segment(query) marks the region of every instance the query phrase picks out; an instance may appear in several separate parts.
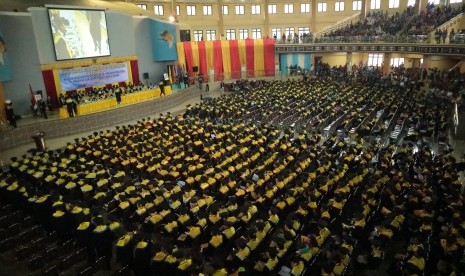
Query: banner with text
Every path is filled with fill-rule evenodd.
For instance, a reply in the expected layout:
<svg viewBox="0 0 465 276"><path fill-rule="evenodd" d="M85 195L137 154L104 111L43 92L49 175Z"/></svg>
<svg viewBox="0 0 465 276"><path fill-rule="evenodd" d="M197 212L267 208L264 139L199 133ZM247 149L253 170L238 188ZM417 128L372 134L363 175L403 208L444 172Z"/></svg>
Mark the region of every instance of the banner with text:
<svg viewBox="0 0 465 276"><path fill-rule="evenodd" d="M68 91L83 88L104 85L114 83L125 82L129 80L127 63L113 63L115 64L97 65L93 66L68 69L60 69L58 72L62 91Z"/></svg>

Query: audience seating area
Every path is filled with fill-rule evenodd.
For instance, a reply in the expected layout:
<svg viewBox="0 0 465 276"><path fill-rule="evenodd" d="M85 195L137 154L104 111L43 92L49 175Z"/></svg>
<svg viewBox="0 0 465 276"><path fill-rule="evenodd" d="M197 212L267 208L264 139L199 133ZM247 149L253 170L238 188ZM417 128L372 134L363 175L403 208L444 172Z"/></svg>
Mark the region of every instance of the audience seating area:
<svg viewBox="0 0 465 276"><path fill-rule="evenodd" d="M61 150L31 153L14 159L8 171L0 175L1 202L0 235L1 250L13 252L18 261L26 261L30 270L49 275L69 272L74 268L76 274L88 275L108 268L117 275L200 275L336 275L374 273L387 270L391 274L426 275L464 271L465 228L462 192L457 173L463 166L454 159L447 144L451 99L442 93L425 93L413 85L401 86L382 81L369 85L308 79L284 81L240 81L226 87L236 87L235 92L189 107L183 116L173 117L168 113L77 139ZM59 250L47 246L54 239Z"/></svg>
<svg viewBox="0 0 465 276"><path fill-rule="evenodd" d="M386 12L382 11L376 12L370 12L364 20L347 26L315 38L315 42L319 43L336 42L407 42L414 43L419 42L424 43L428 43L429 35L437 28L446 22L459 14L464 12L465 6L453 8L449 5L445 6L436 6L433 4L427 4L427 9L417 14L414 13L414 7L409 7L401 13L397 13L390 15ZM439 43L445 43L448 33L452 30L441 30ZM451 42L460 43L460 36L453 38Z"/></svg>

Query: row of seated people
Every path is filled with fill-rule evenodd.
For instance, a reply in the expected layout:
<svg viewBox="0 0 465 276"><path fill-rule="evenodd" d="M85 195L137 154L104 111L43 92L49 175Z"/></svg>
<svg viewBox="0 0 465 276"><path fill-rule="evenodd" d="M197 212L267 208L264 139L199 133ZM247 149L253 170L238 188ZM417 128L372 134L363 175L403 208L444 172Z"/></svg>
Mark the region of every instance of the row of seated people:
<svg viewBox="0 0 465 276"><path fill-rule="evenodd" d="M104 131L79 139L62 150L35 154L13 162L10 171L13 175L5 177L0 185L15 202L22 202L49 227L57 229L62 237L76 236L89 251L89 255L112 257L112 246L116 243L118 259L122 262L129 261L135 272L142 275L150 265L155 274L184 271L222 275L243 271L256 274L281 271L299 275L307 269L340 275L351 262L352 251L358 246L358 239L343 231L342 221L359 220L369 215L377 218L383 213L376 208L376 194L388 181L393 181L397 171L405 170L393 161L394 149L379 152L380 145L369 145L358 139L351 143L331 138L324 142L320 134L294 136L289 133L283 133L272 127L241 124L213 124L213 120L200 121L195 110L209 109L213 103L191 108L185 118L173 118L165 116L155 120L143 120L134 125L120 127L112 131ZM262 102L255 102L256 106L264 105L276 98L298 101L306 101L302 97L291 100L293 93L301 87L318 87L314 92L321 96L331 92L333 97L319 103L324 110L333 110L336 105L345 105L345 112L351 113L357 110L365 99L381 88L375 87L361 94L356 87L338 90L325 83L273 82ZM261 92L251 91L241 96L250 99ZM242 101L243 106L235 106L238 110L250 108L247 101ZM355 217L352 211L355 204L362 211ZM403 90L393 88L392 99ZM418 117L432 107L427 105L427 110L418 109ZM229 98L229 108L236 98ZM455 182L455 171L450 172Z"/></svg>
<svg viewBox="0 0 465 276"><path fill-rule="evenodd" d="M109 85L102 88L94 88L84 89L86 90L81 92L77 91L68 91L60 96L59 100L61 106L66 106L66 99L71 98L78 104L82 104L104 100L116 97L117 95L121 96L127 94L139 92L154 88L159 86L153 84L147 85L143 83L138 84L116 85Z"/></svg>
<svg viewBox="0 0 465 276"><path fill-rule="evenodd" d="M405 22L409 17L413 15L412 8L408 8L401 14L397 13L390 16L385 12L381 11L375 12L370 12L367 16L364 21L360 21L340 29L330 32L327 36L331 37L342 36L356 36L379 35L388 34L393 35L399 32Z"/></svg>
<svg viewBox="0 0 465 276"><path fill-rule="evenodd" d="M351 38L365 39L377 37L380 40L384 40L389 41L393 39L397 39L414 35L421 35L426 37L429 33L463 11L463 7L457 7L453 8L449 5L445 6L438 6L434 8L429 8L425 11L421 11L420 14L414 14L414 8L409 6L401 13L397 13L390 15L386 12L372 12L367 15L366 19L330 32L321 37L316 39L316 42L337 42L350 41Z"/></svg>
<svg viewBox="0 0 465 276"><path fill-rule="evenodd" d="M453 8L449 5L443 6L437 6L431 7L428 3L429 7L424 11L420 12L420 14L416 15L408 22L406 22L405 31L407 35L413 34L414 35L427 35L437 27L441 25L446 22L460 13L464 11L465 6Z"/></svg>

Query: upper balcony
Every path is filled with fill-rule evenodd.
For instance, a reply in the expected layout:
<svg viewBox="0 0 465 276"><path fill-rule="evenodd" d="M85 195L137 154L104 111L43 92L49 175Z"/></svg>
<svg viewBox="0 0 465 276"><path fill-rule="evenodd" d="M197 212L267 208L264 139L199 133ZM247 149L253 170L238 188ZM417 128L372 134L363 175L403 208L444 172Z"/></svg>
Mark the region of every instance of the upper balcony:
<svg viewBox="0 0 465 276"><path fill-rule="evenodd" d="M433 55L461 56L465 57L465 35L460 34L447 39L445 44L441 37L440 43L436 43L436 38L422 35L402 37L386 36L353 36L323 37L315 39L311 38L305 38L297 40L289 40L285 41L277 40L275 46L275 51L277 54L288 53L319 53L342 52L358 52L407 53Z"/></svg>

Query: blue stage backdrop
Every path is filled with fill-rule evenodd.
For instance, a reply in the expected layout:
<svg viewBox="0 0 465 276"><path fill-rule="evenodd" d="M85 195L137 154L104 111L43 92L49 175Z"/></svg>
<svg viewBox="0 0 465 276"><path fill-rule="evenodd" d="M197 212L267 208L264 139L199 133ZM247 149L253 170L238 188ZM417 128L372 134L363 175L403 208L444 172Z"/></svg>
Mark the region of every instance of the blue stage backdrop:
<svg viewBox="0 0 465 276"><path fill-rule="evenodd" d="M8 57L7 50L9 45L7 43L0 29L0 81L7 81L11 80L13 76L12 71Z"/></svg>
<svg viewBox="0 0 465 276"><path fill-rule="evenodd" d="M173 61L177 60L176 39L176 29L175 25L160 22L154 20L150 20L150 28L152 44L153 61Z"/></svg>

